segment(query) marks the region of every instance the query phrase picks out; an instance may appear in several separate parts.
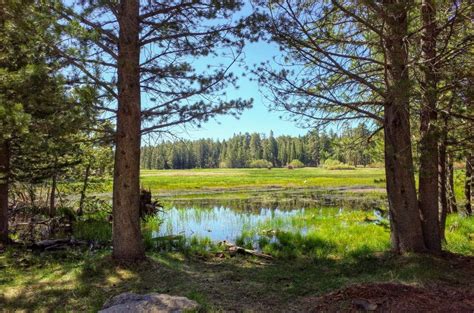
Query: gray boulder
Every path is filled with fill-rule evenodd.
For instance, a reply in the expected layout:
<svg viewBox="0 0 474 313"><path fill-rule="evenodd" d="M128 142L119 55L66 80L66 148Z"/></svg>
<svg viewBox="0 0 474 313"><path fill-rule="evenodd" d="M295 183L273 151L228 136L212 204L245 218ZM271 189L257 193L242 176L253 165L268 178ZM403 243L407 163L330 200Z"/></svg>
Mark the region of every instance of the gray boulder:
<svg viewBox="0 0 474 313"><path fill-rule="evenodd" d="M98 313L123 313L127 312L136 313L140 312L147 313L178 313L190 310L194 310L199 307L198 303L185 297L154 293L142 295L131 293L123 293L110 299L104 304L102 310Z"/></svg>

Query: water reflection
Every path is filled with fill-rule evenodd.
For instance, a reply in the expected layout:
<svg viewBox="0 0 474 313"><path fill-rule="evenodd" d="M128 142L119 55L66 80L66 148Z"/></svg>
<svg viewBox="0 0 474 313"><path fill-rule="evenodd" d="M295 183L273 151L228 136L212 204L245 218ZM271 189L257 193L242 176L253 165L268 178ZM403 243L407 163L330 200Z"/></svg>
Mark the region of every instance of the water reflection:
<svg viewBox="0 0 474 313"><path fill-rule="evenodd" d="M174 207L159 214L163 221L157 236L177 235L179 234L188 237L196 236L199 237L207 237L216 242L225 240L234 242L245 230L249 230L268 220L293 216L304 213L306 209L302 208L291 210L284 210L277 208L261 208L257 210L246 211L240 210L235 210L231 208L222 206L215 206L211 208L206 208L184 207L180 208Z"/></svg>
<svg viewBox="0 0 474 313"><path fill-rule="evenodd" d="M304 214L310 211L317 215L324 214L320 208L335 208L335 213L342 213L342 210L362 210L375 213L375 220L366 220L370 222L380 223L384 218L381 214L385 211L386 201L385 195L375 194L370 194L366 192L354 193L349 193L344 189L339 189L319 191L314 189L272 190L262 190L251 192L227 194L215 199L205 194L185 194L179 199L176 194L171 198L161 197L167 209L159 215L163 223L154 236L183 235L188 238L193 236L210 238L213 242L225 240L234 242L245 231L255 230L259 225L269 221L280 223L277 227L281 230L294 230L289 217ZM304 233L304 228L298 227L297 231Z"/></svg>
<svg viewBox="0 0 474 313"><path fill-rule="evenodd" d="M342 207L354 209L367 210L386 206L386 200L385 195L367 195L363 194L355 195L350 195L339 192L335 192L331 193L327 192L303 191L299 190L294 192L281 192L275 193L263 192L252 194L248 194L243 198L221 198L217 199L207 198L176 198L168 201L169 206L172 207L225 207L240 211L255 211L261 208L265 208L285 210L293 210L296 208L311 208L323 206L328 207Z"/></svg>

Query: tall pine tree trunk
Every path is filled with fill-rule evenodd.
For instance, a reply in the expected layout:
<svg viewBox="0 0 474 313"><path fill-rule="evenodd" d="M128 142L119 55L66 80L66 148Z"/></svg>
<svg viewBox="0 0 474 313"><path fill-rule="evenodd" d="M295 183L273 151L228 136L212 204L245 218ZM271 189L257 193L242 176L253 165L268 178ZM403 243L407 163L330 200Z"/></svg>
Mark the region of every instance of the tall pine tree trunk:
<svg viewBox="0 0 474 313"><path fill-rule="evenodd" d="M405 44L408 31L407 11L408 3L404 1L386 0L384 4L387 16L384 42L388 66L387 71L387 95L385 100L384 113L385 159L387 190L389 203L392 232L392 249L400 253L409 252L421 252L425 250L418 205L414 175L409 116L409 97L410 83L408 75L408 50Z"/></svg>
<svg viewBox="0 0 474 313"><path fill-rule="evenodd" d="M465 182L465 186L464 190L465 196L465 202L466 200L465 207L466 212L468 215L472 215L472 205L471 200L472 196L473 174L473 167L474 157L472 154L468 154L466 158Z"/></svg>
<svg viewBox="0 0 474 313"><path fill-rule="evenodd" d="M423 235L426 247L430 252L437 253L441 251L441 241L439 225L438 173L438 133L436 125L437 113L436 114L437 98L436 57L436 35L437 31L435 17L436 12L435 5L433 0L422 0L421 9L422 25L423 25L421 46L422 52L422 60L423 64L422 69L423 77L421 81L422 99L420 121L420 133L421 137L420 144L419 192L419 206L421 211Z"/></svg>
<svg viewBox="0 0 474 313"><path fill-rule="evenodd" d="M8 203L9 183L8 181L10 169L10 149L8 141L3 141L0 145L0 244L8 244L9 240L8 233L9 235L8 222Z"/></svg>
<svg viewBox="0 0 474 313"><path fill-rule="evenodd" d="M140 197L139 186L140 136L141 119L140 114L140 84L139 61L140 57L139 34L139 0L121 0L118 14L119 26L118 81L118 104L113 193L113 258L119 261L135 261L144 259L145 255L140 226L139 209L139 201Z"/></svg>
<svg viewBox="0 0 474 313"><path fill-rule="evenodd" d="M443 118L443 125L441 133L441 138L439 146L439 153L438 157L439 163L438 167L439 171L439 200L441 209L440 218L440 236L442 240L445 240L445 233L446 221L448 210L448 192L447 153L447 133L448 119L446 114Z"/></svg>
<svg viewBox="0 0 474 313"><path fill-rule="evenodd" d="M49 215L50 217L54 217L56 214L56 198L57 180L57 176L56 169L53 170L53 171L51 187L50 198L49 197L50 202L49 207Z"/></svg>
<svg viewBox="0 0 474 313"><path fill-rule="evenodd" d="M0 142L0 244L8 244L9 242L8 217L8 205L9 181L8 183L10 168L10 147L8 141L4 140ZM0 27L4 27L6 19L5 12L6 7L3 2L0 5Z"/></svg>

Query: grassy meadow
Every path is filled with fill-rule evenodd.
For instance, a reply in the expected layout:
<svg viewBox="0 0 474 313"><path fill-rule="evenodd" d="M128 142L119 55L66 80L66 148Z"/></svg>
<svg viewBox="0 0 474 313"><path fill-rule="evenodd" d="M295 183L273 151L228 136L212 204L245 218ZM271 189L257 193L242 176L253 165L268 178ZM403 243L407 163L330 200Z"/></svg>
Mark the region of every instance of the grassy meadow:
<svg viewBox="0 0 474 313"><path fill-rule="evenodd" d="M384 187L384 181L385 177L383 169L369 168L359 168L355 170L329 170L321 168L299 168L291 170L284 168L274 168L270 170L266 169L202 169L180 170L141 170L141 183L143 187L149 189L153 192L180 191L196 191L236 189L271 188L290 188L313 187L328 188L348 186L355 187L359 186Z"/></svg>
<svg viewBox="0 0 474 313"><path fill-rule="evenodd" d="M327 189L345 187L349 189L356 189L360 187L371 187L380 193L385 187L385 172L383 168L358 168L351 170L333 170L316 167L306 167L290 170L283 168L261 169L245 168L233 169L227 168L205 169L171 170L141 170L141 186L155 193L178 192L188 193L193 191L200 192L226 191L245 190L268 188L320 188ZM464 170L456 169L454 175L456 197L462 200L464 184Z"/></svg>

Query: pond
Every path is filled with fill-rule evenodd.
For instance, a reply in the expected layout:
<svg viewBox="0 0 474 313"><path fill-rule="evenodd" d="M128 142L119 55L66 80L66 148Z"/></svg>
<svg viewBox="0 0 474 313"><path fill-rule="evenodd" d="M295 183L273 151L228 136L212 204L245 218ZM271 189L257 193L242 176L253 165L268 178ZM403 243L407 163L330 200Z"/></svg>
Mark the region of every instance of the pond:
<svg viewBox="0 0 474 313"><path fill-rule="evenodd" d="M256 211L242 211L227 207L219 206L208 208L182 207L180 208L174 207L159 214L163 222L156 236L182 235L188 238L194 236L202 238L210 238L213 242L217 242L225 240L233 242L246 230L253 229L265 222L274 219L282 219L297 215L304 215L305 209L284 210L269 208L262 208Z"/></svg>
<svg viewBox="0 0 474 313"><path fill-rule="evenodd" d="M245 233L252 233L253 239L258 240L257 229L276 228L280 231L298 232L304 235L305 229L304 225L294 223L295 218L302 217L309 214L316 216L324 216L328 214L339 214L346 210L357 210L370 213L374 222L382 220L386 201L384 197L370 196L366 194L350 195L341 192L323 193L317 193L306 190L299 191L256 194L252 197L216 199L208 198L176 199L170 200L165 206L165 210L159 213L159 217L162 222L158 231L154 232L155 237L178 235L188 238L192 237L207 238L214 242L227 241L234 242Z"/></svg>

